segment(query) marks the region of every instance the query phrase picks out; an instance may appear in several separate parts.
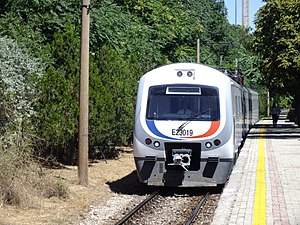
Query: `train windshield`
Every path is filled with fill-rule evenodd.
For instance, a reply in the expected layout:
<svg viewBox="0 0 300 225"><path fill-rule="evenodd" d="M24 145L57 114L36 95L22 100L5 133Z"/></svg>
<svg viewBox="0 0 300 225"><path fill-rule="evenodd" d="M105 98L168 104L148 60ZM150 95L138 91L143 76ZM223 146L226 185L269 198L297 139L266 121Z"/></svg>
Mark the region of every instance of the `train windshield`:
<svg viewBox="0 0 300 225"><path fill-rule="evenodd" d="M215 87L199 85L161 85L157 86L153 86L149 88L148 100L147 107L147 113L146 118L152 120L186 120L190 119L198 121L218 121L220 118L219 102L219 98L218 89Z"/></svg>

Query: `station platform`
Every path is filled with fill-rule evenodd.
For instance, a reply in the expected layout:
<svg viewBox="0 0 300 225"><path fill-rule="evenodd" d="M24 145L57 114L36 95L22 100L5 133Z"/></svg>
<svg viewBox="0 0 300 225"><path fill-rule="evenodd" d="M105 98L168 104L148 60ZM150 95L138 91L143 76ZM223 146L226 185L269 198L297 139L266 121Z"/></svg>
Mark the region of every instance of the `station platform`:
<svg viewBox="0 0 300 225"><path fill-rule="evenodd" d="M262 225L267 224L300 225L300 129L293 123L286 120L286 116L281 115L276 127L273 127L271 118L267 118L260 121L250 130L235 166L222 194L216 210L212 224L215 225L229 225L236 224L240 225L257 224Z"/></svg>

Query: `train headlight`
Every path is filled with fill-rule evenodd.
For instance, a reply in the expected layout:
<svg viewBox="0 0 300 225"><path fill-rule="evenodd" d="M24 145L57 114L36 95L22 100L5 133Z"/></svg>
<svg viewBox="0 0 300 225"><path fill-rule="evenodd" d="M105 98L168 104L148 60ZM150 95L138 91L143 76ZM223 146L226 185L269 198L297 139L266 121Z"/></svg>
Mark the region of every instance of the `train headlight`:
<svg viewBox="0 0 300 225"><path fill-rule="evenodd" d="M193 72L192 71L188 71L187 74L188 77L192 77L193 76Z"/></svg>
<svg viewBox="0 0 300 225"><path fill-rule="evenodd" d="M156 141L153 143L154 147L158 148L160 146L160 142Z"/></svg>
<svg viewBox="0 0 300 225"><path fill-rule="evenodd" d="M149 145L153 142L152 141L150 138L146 138L145 140L145 144L148 145Z"/></svg>
<svg viewBox="0 0 300 225"><path fill-rule="evenodd" d="M212 143L210 142L206 142L205 144L206 148L211 148L212 147Z"/></svg>
<svg viewBox="0 0 300 225"><path fill-rule="evenodd" d="M178 77L181 77L183 75L182 71L178 71L177 74Z"/></svg>
<svg viewBox="0 0 300 225"><path fill-rule="evenodd" d="M222 143L221 142L219 139L215 139L214 141L214 145L217 146L218 146Z"/></svg>

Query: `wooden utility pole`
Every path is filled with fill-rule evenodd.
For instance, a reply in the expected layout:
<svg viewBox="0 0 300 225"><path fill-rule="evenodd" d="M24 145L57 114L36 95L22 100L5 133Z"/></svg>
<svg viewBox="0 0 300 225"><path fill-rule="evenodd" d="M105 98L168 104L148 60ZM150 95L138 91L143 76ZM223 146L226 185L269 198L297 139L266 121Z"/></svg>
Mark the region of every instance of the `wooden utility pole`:
<svg viewBox="0 0 300 225"><path fill-rule="evenodd" d="M81 47L80 70L80 107L79 130L79 159L78 166L79 184L86 186L88 185L88 142L89 144L88 137L88 113L89 111L88 106L89 98L88 94L89 90L89 37L90 15L90 0L82 0L82 18L81 41Z"/></svg>
<svg viewBox="0 0 300 225"><path fill-rule="evenodd" d="M200 61L200 39L197 39L197 62L199 65Z"/></svg>
<svg viewBox="0 0 300 225"><path fill-rule="evenodd" d="M267 94L267 116L270 116L270 93L268 89Z"/></svg>

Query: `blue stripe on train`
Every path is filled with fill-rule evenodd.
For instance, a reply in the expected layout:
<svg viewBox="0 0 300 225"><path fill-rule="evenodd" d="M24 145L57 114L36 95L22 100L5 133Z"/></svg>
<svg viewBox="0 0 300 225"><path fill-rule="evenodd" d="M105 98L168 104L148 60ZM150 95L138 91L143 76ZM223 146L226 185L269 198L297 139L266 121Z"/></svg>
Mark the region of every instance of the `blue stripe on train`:
<svg viewBox="0 0 300 225"><path fill-rule="evenodd" d="M157 136L160 136L158 137L174 140L181 140L179 139L170 137L163 134L157 129L153 120L146 120L147 127L148 127L151 132Z"/></svg>

